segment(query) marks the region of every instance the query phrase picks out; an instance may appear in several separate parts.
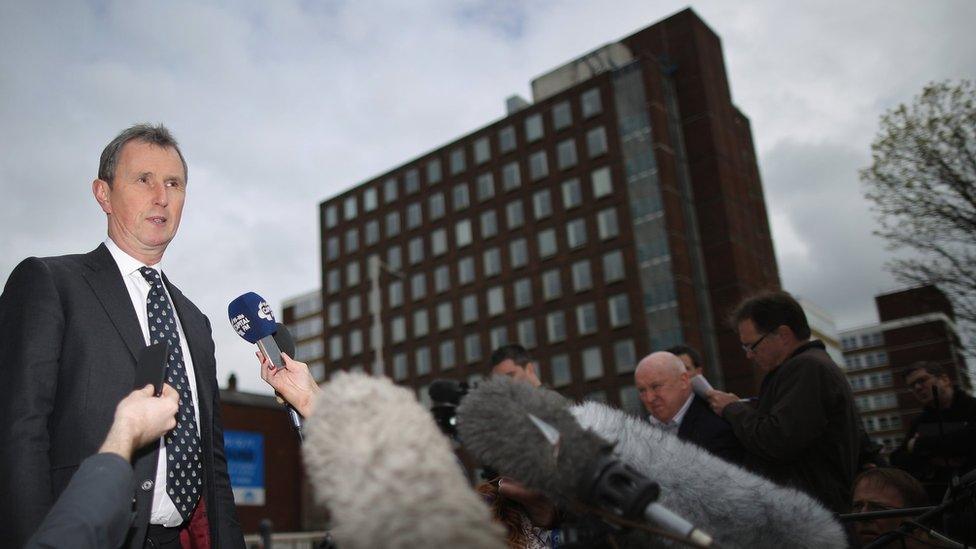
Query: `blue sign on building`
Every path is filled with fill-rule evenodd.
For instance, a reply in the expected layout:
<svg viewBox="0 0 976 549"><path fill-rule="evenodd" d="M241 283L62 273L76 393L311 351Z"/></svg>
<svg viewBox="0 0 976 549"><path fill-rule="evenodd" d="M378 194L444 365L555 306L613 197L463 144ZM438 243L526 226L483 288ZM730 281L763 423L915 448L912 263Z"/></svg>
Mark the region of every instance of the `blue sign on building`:
<svg viewBox="0 0 976 549"><path fill-rule="evenodd" d="M261 506L265 505L264 466L264 435L260 433L242 431L224 430L224 442L229 474L236 505L246 505Z"/></svg>

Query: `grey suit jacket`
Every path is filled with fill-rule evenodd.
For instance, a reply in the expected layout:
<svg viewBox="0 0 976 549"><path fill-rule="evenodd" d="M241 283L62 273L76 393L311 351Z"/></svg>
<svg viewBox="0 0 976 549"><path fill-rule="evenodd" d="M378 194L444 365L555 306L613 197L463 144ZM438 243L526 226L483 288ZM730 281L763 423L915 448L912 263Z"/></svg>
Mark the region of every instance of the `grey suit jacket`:
<svg viewBox="0 0 976 549"><path fill-rule="evenodd" d="M0 540L21 546L36 529L81 462L98 449L112 422L116 404L133 389L136 359L145 342L122 277L109 251L103 244L88 254L26 259L11 273L0 299L0 378L6 386L9 397L0 400L0 516ZM205 496L214 547L244 547L227 474L219 412L213 343L208 319L164 277L187 339L196 375L204 465L207 476ZM133 457L136 517L126 543L134 548L142 548L149 517L159 444L148 446Z"/></svg>

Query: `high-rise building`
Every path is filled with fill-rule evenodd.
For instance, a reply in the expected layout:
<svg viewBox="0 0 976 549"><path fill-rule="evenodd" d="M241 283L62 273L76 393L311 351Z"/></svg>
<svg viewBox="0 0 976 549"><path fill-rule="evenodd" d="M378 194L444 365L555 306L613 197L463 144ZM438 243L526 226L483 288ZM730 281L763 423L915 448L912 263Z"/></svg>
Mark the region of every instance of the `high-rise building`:
<svg viewBox="0 0 976 549"><path fill-rule="evenodd" d="M954 384L965 390L971 390L971 382L962 353L953 310L948 298L934 286L921 286L878 295L875 297L880 323L846 330L839 333L844 354L844 365L865 429L872 439L891 450L902 442L911 422L921 412L919 404L905 384L904 373L907 367L918 361L930 361L942 365L948 372Z"/></svg>
<svg viewBox="0 0 976 549"><path fill-rule="evenodd" d="M484 375L490 350L508 342L521 342L540 360L543 381L571 397L603 400L635 410L639 406L631 372L642 355L682 342L702 350L712 383L741 394L754 394L757 380L725 318L738 301L755 290L780 287L749 121L732 103L719 37L689 8L660 22L582 56L533 80L533 102L510 97L507 115L320 203L324 363L328 369L356 369L385 374L426 394L425 387L437 377L470 378Z"/></svg>

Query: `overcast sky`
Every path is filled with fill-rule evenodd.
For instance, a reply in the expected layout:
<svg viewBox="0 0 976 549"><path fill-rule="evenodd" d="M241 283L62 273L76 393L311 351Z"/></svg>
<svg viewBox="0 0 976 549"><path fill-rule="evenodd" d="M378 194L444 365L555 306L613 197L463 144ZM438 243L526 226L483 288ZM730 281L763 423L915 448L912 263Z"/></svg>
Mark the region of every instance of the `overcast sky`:
<svg viewBox="0 0 976 549"><path fill-rule="evenodd" d="M90 193L101 149L118 131L137 121L164 122L176 134L189 164L189 190L180 233L165 255L167 274L213 321L221 383L235 370L244 389L262 388L250 346L236 336L225 319L227 302L247 290L257 291L279 309L282 299L319 287L317 204L324 199L503 116L505 97L515 93L530 98L529 80L599 46L618 39L686 7L686 3L642 0L605 2L427 1L292 2L106 1L0 2L0 282L22 258L90 251L105 237L105 219ZM820 304L844 328L876 321L873 296L896 285L882 267L890 255L872 233L875 223L862 196L856 171L869 163L869 147L882 112L912 98L928 81L976 77L976 3L969 1L882 1L848 2L704 2L691 5L722 40L734 103L751 119L784 288Z"/></svg>

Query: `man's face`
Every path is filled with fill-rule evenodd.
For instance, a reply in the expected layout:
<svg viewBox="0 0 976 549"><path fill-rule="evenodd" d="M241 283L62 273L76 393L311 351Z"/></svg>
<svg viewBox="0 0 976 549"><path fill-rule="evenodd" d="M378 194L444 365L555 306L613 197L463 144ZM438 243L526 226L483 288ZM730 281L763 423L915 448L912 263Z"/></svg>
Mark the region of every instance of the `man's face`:
<svg viewBox="0 0 976 549"><path fill-rule="evenodd" d="M674 417L688 398L691 392L691 386L687 371L676 372L673 368L663 367L659 365L653 365L648 367L639 367L635 375L635 382L641 401L648 412L657 420L666 423Z"/></svg>
<svg viewBox="0 0 976 549"><path fill-rule="evenodd" d="M853 494L853 512L876 511L904 507L904 500L898 492L890 487L884 486L869 478L863 479L855 486ZM889 518L870 521L858 521L854 523L855 531L863 545L872 541L880 535L898 528L904 518Z"/></svg>
<svg viewBox="0 0 976 549"><path fill-rule="evenodd" d="M906 378L906 384L912 391L917 400L924 406L932 406L932 388L937 387L940 394L940 399L945 403L951 402L951 396L952 386L948 376L934 376L922 368L911 372Z"/></svg>
<svg viewBox="0 0 976 549"><path fill-rule="evenodd" d="M509 358L492 367L492 375L507 376L516 381L528 383L534 387L539 387L541 383L535 372L535 364L531 362L524 367L519 365Z"/></svg>
<svg viewBox="0 0 976 549"><path fill-rule="evenodd" d="M702 374L702 368L696 367L690 355L686 354L679 354L678 357L682 362L685 366L686 370L690 378Z"/></svg>
<svg viewBox="0 0 976 549"><path fill-rule="evenodd" d="M101 180L96 180L93 185L93 191L103 210L108 216L108 234L123 251L144 262L158 262L166 248L177 232L185 199L186 184L183 165L176 150L170 147L161 147L139 141L130 141L123 146L120 152L112 186Z"/></svg>
<svg viewBox="0 0 976 549"><path fill-rule="evenodd" d="M741 345L746 351L746 356L752 360L762 372L771 371L785 359L787 352L784 352L784 345L781 337L777 331L767 332L760 332L750 318L738 323L738 333Z"/></svg>

